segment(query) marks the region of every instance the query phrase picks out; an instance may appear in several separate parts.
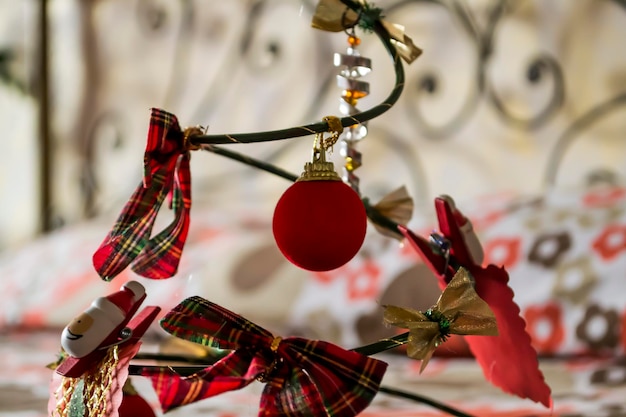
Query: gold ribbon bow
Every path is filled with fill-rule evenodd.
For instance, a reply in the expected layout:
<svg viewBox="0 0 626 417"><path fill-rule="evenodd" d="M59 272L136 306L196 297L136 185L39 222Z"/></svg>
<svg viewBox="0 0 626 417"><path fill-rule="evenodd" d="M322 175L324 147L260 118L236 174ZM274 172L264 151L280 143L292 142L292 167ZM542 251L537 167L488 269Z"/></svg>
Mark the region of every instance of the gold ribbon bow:
<svg viewBox="0 0 626 417"><path fill-rule="evenodd" d="M314 28L332 32L339 32L351 27L357 23L360 17L359 14L350 9L339 0L320 0L317 5L311 24ZM405 34L405 28L401 25L387 22L381 19L381 23L390 36L392 45L394 46L398 54L409 64L421 55L422 51L419 47L415 46L411 38ZM361 5L364 11L369 10L370 6L363 0L357 0Z"/></svg>
<svg viewBox="0 0 626 417"><path fill-rule="evenodd" d="M414 208L414 203L405 186L401 187L384 196L379 202L372 206L375 211L383 217L392 221L400 225L405 225L411 220ZM396 229L394 230L385 226L375 217L370 218L376 230L383 235L389 237L402 241L405 237Z"/></svg>
<svg viewBox="0 0 626 417"><path fill-rule="evenodd" d="M475 291L468 272L461 267L442 293L436 305L424 312L411 309L393 306L384 306L384 323L391 325L408 329L407 355L414 359L422 360L420 372L424 370L435 349L448 338L449 334L496 336L498 332L495 316L485 301L480 298Z"/></svg>

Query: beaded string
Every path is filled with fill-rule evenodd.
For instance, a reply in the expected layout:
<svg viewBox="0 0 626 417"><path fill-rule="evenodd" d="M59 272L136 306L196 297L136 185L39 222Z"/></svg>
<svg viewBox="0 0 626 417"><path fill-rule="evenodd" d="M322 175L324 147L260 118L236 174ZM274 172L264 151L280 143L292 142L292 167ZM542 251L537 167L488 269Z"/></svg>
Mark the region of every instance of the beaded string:
<svg viewBox="0 0 626 417"><path fill-rule="evenodd" d="M359 79L371 72L371 59L361 56L357 48L361 42L360 38L356 36L354 26L348 34L348 46L346 54L334 53L334 65L341 69L337 77L337 85L342 89L339 110L344 116L351 116L360 112L356 106L359 99L366 97L369 93L369 83ZM362 154L356 148L357 143L361 141L368 133L366 122L351 125L345 131L341 138L341 147L340 152L345 161L342 172L342 180L359 194L359 179L353 172L362 165Z"/></svg>

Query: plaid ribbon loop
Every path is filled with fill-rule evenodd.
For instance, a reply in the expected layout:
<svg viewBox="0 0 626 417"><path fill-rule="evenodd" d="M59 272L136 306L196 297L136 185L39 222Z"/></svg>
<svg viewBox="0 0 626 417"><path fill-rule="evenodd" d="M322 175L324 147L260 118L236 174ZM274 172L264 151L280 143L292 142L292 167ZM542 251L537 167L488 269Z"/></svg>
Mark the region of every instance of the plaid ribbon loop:
<svg viewBox="0 0 626 417"><path fill-rule="evenodd" d="M146 147L144 155L144 172L143 179L123 209L111 230L93 256L93 264L99 275L105 280L110 281L132 263L131 270L144 277L154 279L163 279L172 277L177 271L188 232L191 203L190 146L188 146L188 133L181 130L176 116L159 109L152 109ZM166 196L169 196L170 207L174 213L174 219L167 227L153 237L150 237L158 212Z"/></svg>
<svg viewBox="0 0 626 417"><path fill-rule="evenodd" d="M293 417L316 416L353 417L366 408L378 391L380 382L387 367L386 363L323 341L317 341L296 337L281 338L228 310L197 296L186 299L165 316L161 321L162 328L174 336L206 346L232 350L228 355L201 371L188 377L182 377L169 368L145 369L143 375L150 378L164 412L225 392L243 388L256 379L266 383L260 402L259 416L286 416Z"/></svg>

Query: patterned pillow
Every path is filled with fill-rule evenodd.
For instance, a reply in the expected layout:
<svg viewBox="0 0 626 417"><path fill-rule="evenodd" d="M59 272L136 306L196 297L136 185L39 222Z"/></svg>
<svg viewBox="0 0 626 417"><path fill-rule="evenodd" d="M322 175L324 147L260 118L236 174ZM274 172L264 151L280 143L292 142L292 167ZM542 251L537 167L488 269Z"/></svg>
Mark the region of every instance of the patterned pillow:
<svg viewBox="0 0 626 417"><path fill-rule="evenodd" d="M147 287L148 297L146 304L158 304L166 311L188 295L201 295L281 334L302 334L352 347L392 335L394 330L381 324L381 303L424 309L435 303L439 293L434 277L409 246L381 236L371 227L361 252L350 263L334 271L313 273L301 270L287 262L275 247L268 216L238 212L229 217L197 206L192 213L192 226L178 275L172 279L155 281L140 278L127 271L110 283L101 282L91 266L91 255L110 227L109 223L95 222L53 233L19 250L4 253L0 261L0 326L63 326L96 297L116 289L127 279L137 279ZM470 204L456 203L470 217L483 243L487 262L505 266L534 343L540 353L549 355L602 353L617 354L626 350L626 310L623 296L626 292L626 187L601 187L587 190L555 190L542 196L528 199L484 198ZM434 227L434 215L423 214L411 222L411 229L426 237ZM466 353L461 342L442 344L443 353Z"/></svg>
<svg viewBox="0 0 626 417"><path fill-rule="evenodd" d="M527 322L527 331L531 334L535 347L543 354L578 354L599 353L617 354L626 351L626 304L621 296L626 290L626 188L601 186L581 193L557 191L506 212L495 222L481 231L487 261L504 265L509 272L518 303Z"/></svg>

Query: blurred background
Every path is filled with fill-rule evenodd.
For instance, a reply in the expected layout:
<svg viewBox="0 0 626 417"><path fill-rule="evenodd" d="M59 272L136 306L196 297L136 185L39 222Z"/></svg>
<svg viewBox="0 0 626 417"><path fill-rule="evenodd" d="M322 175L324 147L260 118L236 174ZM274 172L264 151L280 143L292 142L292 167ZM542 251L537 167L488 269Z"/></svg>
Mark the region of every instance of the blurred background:
<svg viewBox="0 0 626 417"><path fill-rule="evenodd" d="M346 51L346 34L317 31L309 26L315 2L286 0L212 2L151 0L0 0L0 122L4 152L0 153L0 248L24 244L41 232L102 216L111 221L139 181L150 107L160 107L177 115L183 127L200 124L214 134L270 130L314 122L329 114L338 114L340 91L336 84L332 53ZM358 170L363 194L376 199L404 183L419 206L429 206L433 196L446 192L463 201L506 192L539 193L553 185L575 186L599 177L612 182L626 173L626 114L619 104L569 138L562 135L580 118L626 91L625 21L624 2L603 0L428 1L380 0L388 21L402 24L424 54L407 69L405 92L396 106L369 124L369 135L359 144L364 166ZM194 200L225 211L244 207L269 213L288 183L211 154L193 155ZM393 85L393 66L376 36L359 34L363 37L359 52L372 60L373 71L361 80L369 82L371 94L358 103L362 111L383 100ZM311 137L239 147L235 149L268 160L298 174L310 155ZM42 26L46 32L47 60L42 53ZM42 20L43 3L48 17Z"/></svg>
<svg viewBox="0 0 626 417"><path fill-rule="evenodd" d="M101 280L93 268L92 257L140 180L151 108L161 108L177 116L182 127L201 125L211 134L266 131L313 123L328 115L341 115L334 53L347 53L347 33L327 33L310 27L315 0L0 0L0 347L0 416L41 416L48 400L49 363L56 359L60 330L96 298L117 290L124 281L137 280L147 288L146 305L160 305L164 313L188 296L201 295L281 335L302 335L352 347L390 336L395 330L382 325L381 303L426 310L441 294L433 273L409 246L380 235L370 226L362 250L346 266L319 274L294 267L278 251L270 229L273 209L290 182L208 152L191 153L193 196L190 232L176 277L157 282L124 270L112 283ZM368 134L356 145L364 164L357 170L362 196L376 202L403 184L416 203L409 227L424 238L437 228L432 198L448 193L472 220L484 247L485 262L505 267L534 347L541 356L603 355L622 359L616 367L576 368L567 362L546 377L555 394L555 411L595 408L593 413L563 415L625 416L626 279L626 0L378 0L386 21L401 24L424 53L406 69L404 92L392 108L368 124ZM373 71L358 80L369 83L370 94L357 102L364 111L383 101L392 90L395 78L391 59L376 36L358 30L360 55L371 59ZM297 175L311 156L312 136L257 144L224 146L275 164ZM446 389L440 398L493 406L492 390L477 403L474 389L448 389L460 379L473 387L479 378L464 379L465 367L438 385L425 378L423 385ZM462 356L469 353L460 338L443 345L439 353ZM410 387L402 373L402 387L422 393L416 366ZM163 206L154 230L159 232L170 211ZM163 341L165 335L155 322L150 340ZM344 164L338 145L332 155L338 169ZM254 414L253 407L229 416ZM521 405L513 401L506 409L519 411ZM225 410L240 402L225 400ZM580 378L571 376L574 368L582 371Z"/></svg>

